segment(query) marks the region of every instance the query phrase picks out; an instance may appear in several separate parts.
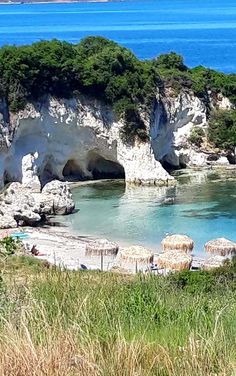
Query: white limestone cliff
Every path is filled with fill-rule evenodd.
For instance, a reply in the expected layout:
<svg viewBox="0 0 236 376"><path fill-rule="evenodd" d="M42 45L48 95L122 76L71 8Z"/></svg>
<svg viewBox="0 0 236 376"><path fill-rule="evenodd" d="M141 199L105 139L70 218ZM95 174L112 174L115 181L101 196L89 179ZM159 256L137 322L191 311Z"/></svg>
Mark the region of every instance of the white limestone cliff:
<svg viewBox="0 0 236 376"><path fill-rule="evenodd" d="M150 142L145 143L137 142L133 145L127 145L120 139L120 129L123 123L114 121L112 112L109 108L96 101L69 99L71 100L59 100L49 97L45 100L35 104L29 103L24 110L11 117L12 141L10 147L3 143L0 153L0 180L2 187L5 181L18 181L28 187L30 186L37 191L41 185L56 178L62 180L73 179L89 179L106 176L119 177L125 177L127 183L142 184L166 184L173 179L164 169L159 161L155 159L154 153Z"/></svg>
<svg viewBox="0 0 236 376"><path fill-rule="evenodd" d="M187 166L206 166L210 164L209 159L210 152L203 151L191 144L188 140L192 130L195 126L207 130L207 109L205 103L190 91L181 91L177 96L169 88L162 99L158 98L155 105L153 115L151 121L150 132L152 145L156 159L169 164L174 167ZM212 108L227 109L233 108L229 99L220 94L215 98L210 98L210 105ZM227 165L229 163L226 157L219 155L213 163L221 165Z"/></svg>
<svg viewBox="0 0 236 376"><path fill-rule="evenodd" d="M17 181L37 193L48 182L55 179L64 180L81 180L108 177L125 177L126 184L153 185L167 185L172 183L174 179L170 176L162 166L162 162L167 162L173 166L186 165L206 165L208 156L193 149L187 141L192 128L198 126L204 129L207 125L206 108L203 102L190 91L183 91L176 96L167 91L163 97L158 94L150 115L145 115L145 122L150 139L145 143L136 140L135 145L128 145L121 140L120 130L123 125L121 121L116 121L110 108L98 101L82 97L69 99L56 99L49 96L35 103L28 103L24 110L11 115L3 99L0 103L0 186L9 181ZM222 96L219 100L219 107L223 108L231 105L227 99Z"/></svg>

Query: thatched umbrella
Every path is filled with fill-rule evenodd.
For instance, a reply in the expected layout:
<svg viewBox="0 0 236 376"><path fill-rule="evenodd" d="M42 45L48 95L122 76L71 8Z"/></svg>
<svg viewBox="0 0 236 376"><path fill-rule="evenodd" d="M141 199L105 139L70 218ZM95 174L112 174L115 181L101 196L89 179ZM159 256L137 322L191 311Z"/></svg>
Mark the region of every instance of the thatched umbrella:
<svg viewBox="0 0 236 376"><path fill-rule="evenodd" d="M153 252L141 246L130 246L130 247L122 249L118 252L117 257L118 261L123 261L129 263L148 263L152 262L153 258Z"/></svg>
<svg viewBox="0 0 236 376"><path fill-rule="evenodd" d="M236 253L236 243L224 238L216 238L218 239L211 240L206 243L204 247L206 252L214 253L219 255L224 256L234 253Z"/></svg>
<svg viewBox="0 0 236 376"><path fill-rule="evenodd" d="M118 244L117 244L106 239L100 239L98 240L89 242L86 246L85 251L85 256L90 256L88 257L95 256L99 256L100 258L100 267L103 272L104 269L104 257L106 257L106 262L108 262L108 260L112 258L114 261L114 259L118 252L119 248Z"/></svg>
<svg viewBox="0 0 236 376"><path fill-rule="evenodd" d="M155 260L155 264L156 263L158 268L164 269L168 269L178 271L186 269L190 269L192 261L192 256L185 254L185 253L174 250L169 250L164 253L160 254Z"/></svg>
<svg viewBox="0 0 236 376"><path fill-rule="evenodd" d="M176 235L171 235L167 236L163 239L161 243L163 251L176 250L181 251L186 253L193 250L194 244L193 240L189 237L185 235L180 235L174 234Z"/></svg>
<svg viewBox="0 0 236 376"><path fill-rule="evenodd" d="M214 256L206 260L203 265L203 269L206 270L210 270L214 268L218 268L218 267L222 266L225 260L225 257L218 255L219 256Z"/></svg>
<svg viewBox="0 0 236 376"><path fill-rule="evenodd" d="M100 239L93 242L88 243L86 246L85 255L88 256L102 256L100 255L107 256L116 256L119 249L119 245L106 239Z"/></svg>

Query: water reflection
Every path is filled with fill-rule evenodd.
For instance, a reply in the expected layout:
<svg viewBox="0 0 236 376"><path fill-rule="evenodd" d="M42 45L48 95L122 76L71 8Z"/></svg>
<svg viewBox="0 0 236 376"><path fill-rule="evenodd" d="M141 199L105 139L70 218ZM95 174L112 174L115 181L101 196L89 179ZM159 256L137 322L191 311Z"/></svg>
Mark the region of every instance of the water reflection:
<svg viewBox="0 0 236 376"><path fill-rule="evenodd" d="M222 173L215 171L195 171L191 173L186 170L175 173L179 184L173 187L125 187L124 183L118 181L114 182L98 183L94 185L81 186L73 190L74 197L80 212L62 219L70 226L82 234L93 234L103 236L129 244L140 244L158 249L162 238L169 233L186 233L194 239L196 252L201 253L204 243L211 238L222 236L236 241L235 225L236 221L236 175L234 171L226 171Z"/></svg>

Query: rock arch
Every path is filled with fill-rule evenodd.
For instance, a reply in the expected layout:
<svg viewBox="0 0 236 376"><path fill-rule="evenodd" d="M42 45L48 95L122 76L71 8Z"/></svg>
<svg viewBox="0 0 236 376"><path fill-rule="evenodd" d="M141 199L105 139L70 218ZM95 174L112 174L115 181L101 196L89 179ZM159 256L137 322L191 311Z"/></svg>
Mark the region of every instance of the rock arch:
<svg viewBox="0 0 236 376"><path fill-rule="evenodd" d="M125 171L122 165L117 162L107 159L102 156L97 152L90 152L88 156L88 163L87 167L88 171L92 174L93 179L124 179L125 177Z"/></svg>
<svg viewBox="0 0 236 376"><path fill-rule="evenodd" d="M63 169L62 173L63 177L67 180L83 180L85 179L85 175L83 170L79 163L75 159L72 159L68 160Z"/></svg>

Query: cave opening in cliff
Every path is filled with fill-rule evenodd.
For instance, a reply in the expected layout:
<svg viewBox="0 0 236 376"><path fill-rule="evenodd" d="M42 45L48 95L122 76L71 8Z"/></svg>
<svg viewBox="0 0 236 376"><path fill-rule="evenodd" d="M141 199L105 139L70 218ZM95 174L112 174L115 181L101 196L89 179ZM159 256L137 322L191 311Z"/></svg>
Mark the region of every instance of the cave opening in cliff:
<svg viewBox="0 0 236 376"><path fill-rule="evenodd" d="M41 184L44 184L58 178L54 172L53 166L51 162L49 160L45 165L42 171L39 176Z"/></svg>
<svg viewBox="0 0 236 376"><path fill-rule="evenodd" d="M4 186L8 184L13 181L7 171L5 169L3 177Z"/></svg>
<svg viewBox="0 0 236 376"><path fill-rule="evenodd" d="M83 180L85 179L83 171L79 164L76 160L72 159L68 160L64 167L63 172L62 172L65 179L68 180L75 180L73 181L79 180Z"/></svg>
<svg viewBox="0 0 236 376"><path fill-rule="evenodd" d="M98 154L93 152L94 153L91 153L89 157L88 170L92 173L93 179L97 180L100 179L125 179L125 172L123 166L122 166L117 162L112 161L105 158Z"/></svg>

